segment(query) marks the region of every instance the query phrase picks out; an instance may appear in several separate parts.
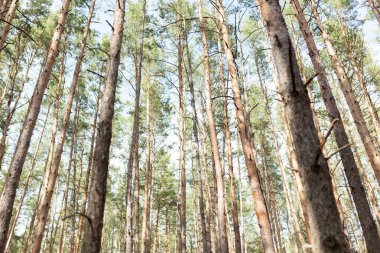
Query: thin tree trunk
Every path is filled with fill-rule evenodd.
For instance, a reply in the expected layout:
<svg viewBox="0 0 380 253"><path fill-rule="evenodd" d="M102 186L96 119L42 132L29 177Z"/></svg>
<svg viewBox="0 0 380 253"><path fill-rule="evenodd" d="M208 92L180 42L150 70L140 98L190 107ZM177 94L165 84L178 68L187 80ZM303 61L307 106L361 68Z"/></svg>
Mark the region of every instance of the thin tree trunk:
<svg viewBox="0 0 380 253"><path fill-rule="evenodd" d="M112 133L112 120L114 113L114 107L118 70L120 62L120 54L122 43L124 21L125 9L125 0L120 1L116 1L115 8L113 31L110 45L112 46L109 51L105 84L100 110L99 124L97 133L95 150L94 154L93 171L89 197L87 214L88 220L85 224L85 230L82 248L82 253L98 253L101 248L101 242L105 202L109 160L109 155Z"/></svg>
<svg viewBox="0 0 380 253"><path fill-rule="evenodd" d="M380 183L380 152L376 148L375 144L371 136L363 114L361 110L358 102L356 96L353 91L352 86L344 69L341 61L336 53L334 48L331 43L329 36L324 29L324 27L320 18L315 1L311 0L311 8L316 21L318 27L322 34L323 39L332 62L333 67L338 78L353 119L358 131L366 151L368 157L376 176L378 183Z"/></svg>
<svg viewBox="0 0 380 253"><path fill-rule="evenodd" d="M23 80L19 89L19 92L13 104L12 108L10 108L2 128L2 136L0 142L0 169L2 168L1 167L4 156L6 149L6 140L10 124L11 124L14 115L17 109L18 104L20 99L25 85L29 78L29 72L34 60L36 54L34 52L29 62L27 65L26 72ZM8 103L9 107L12 102L13 96L9 99ZM15 84L15 79L14 82Z"/></svg>
<svg viewBox="0 0 380 253"><path fill-rule="evenodd" d="M17 221L20 214L23 203L29 186L29 182L34 171L36 165L38 154L40 150L40 146L42 141L42 139L44 136L46 125L48 118L50 110L50 106L49 108L44 121L43 126L39 140L36 147L36 150L32 158L32 161L30 170L25 180L19 202L19 206L18 207L14 218L9 231L8 234L8 239L4 252L7 252L8 248L9 248Z"/></svg>
<svg viewBox="0 0 380 253"><path fill-rule="evenodd" d="M205 30L204 26L202 4L202 0L198 0L199 16L203 48L204 68L204 80L206 100L206 112L208 121L212 152L215 165L216 179L217 203L218 232L219 236L220 250L223 253L228 252L228 246L226 230L225 209L225 204L224 187L223 176L224 172L221 164L221 160L219 152L217 135L215 122L213 112L212 105L212 101L210 77L210 73L209 52L207 39Z"/></svg>
<svg viewBox="0 0 380 253"><path fill-rule="evenodd" d="M236 253L242 253L241 244L241 239L239 221L238 217L237 202L235 196L236 196L235 191L235 184L233 162L232 151L231 136L229 124L228 109L228 99L227 101L228 92L225 86L224 68L223 64L222 49L221 41L219 35L218 38L219 63L219 77L222 90L223 102L224 124L224 129L227 147L228 163L229 170L230 190L231 211L232 213L234 230L235 244L235 249Z"/></svg>
<svg viewBox="0 0 380 253"><path fill-rule="evenodd" d="M180 194L181 198L180 211L180 228L179 253L186 253L186 179L185 156L185 93L185 87L183 77L183 28L180 24L178 34L178 46L177 44L178 52L178 64L179 102L179 137L180 153L179 157L180 165ZM177 4L181 9L180 2L179 1ZM176 15L179 16L179 14Z"/></svg>
<svg viewBox="0 0 380 253"><path fill-rule="evenodd" d="M150 219L150 200L151 202L150 196L152 175L151 168L151 119L150 112L151 114L150 103L150 82L148 82L147 93L146 118L147 126L146 133L147 131L146 150L146 166L145 175L144 198L144 204L143 209L144 211L143 216L142 233L141 252L146 253L150 252L150 225L149 227Z"/></svg>
<svg viewBox="0 0 380 253"><path fill-rule="evenodd" d="M241 99L240 90L238 82L238 75L232 51L230 39L225 16L224 9L220 0L217 0L216 3L219 14L219 20L223 37L224 50L226 54L228 63L228 69L231 76L233 95L234 99L239 132L240 137L248 173L249 180L254 200L257 218L260 225L261 240L262 240L264 250L266 253L270 253L274 252L274 246L272 238L272 232L270 226L269 217L263 194L260 185L257 166L255 160L253 147L249 137L248 128L246 124L247 120L246 118L244 106Z"/></svg>
<svg viewBox="0 0 380 253"><path fill-rule="evenodd" d="M63 4L56 29L54 33L50 47L50 50L34 91L23 126L21 130L17 145L8 172L8 178L4 184L2 194L0 198L0 252L3 252L7 239L7 234L9 227L10 220L17 188L27 153L30 145L30 141L33 133L40 110L42 99L46 89L58 51L59 45L64 28L64 26L71 2L71 0L65 0Z"/></svg>
<svg viewBox="0 0 380 253"><path fill-rule="evenodd" d="M7 38L9 32L12 25L13 20L18 6L19 0L12 0L12 1L8 10L6 17L5 17L3 29L2 29L0 37L0 52L3 50L5 42Z"/></svg>
<svg viewBox="0 0 380 253"><path fill-rule="evenodd" d="M189 79L189 85L191 96L191 106L193 110L193 122L194 148L193 150L195 154L195 163L197 175L198 182L199 200L199 210L202 240L203 252L206 253L211 252L211 243L208 239L207 233L208 233L206 222L206 218L204 200L204 196L203 179L201 166L199 137L198 128L198 117L196 107L196 98L194 90L194 82L192 76L192 69L191 58L188 45L186 42L187 57L188 61L188 69L187 71ZM185 41L187 42L187 36Z"/></svg>
<svg viewBox="0 0 380 253"><path fill-rule="evenodd" d="M131 144L128 161L127 174L127 185L125 201L126 203L126 225L125 248L126 252L132 252L132 179L134 162L138 163L137 162L138 157L139 139L139 131L140 99L141 87L142 71L144 38L145 24L146 0L144 0L143 4L140 35L139 46L139 54L137 55L136 70L136 78L134 114L132 135ZM140 167L135 166L136 170Z"/></svg>
<svg viewBox="0 0 380 253"><path fill-rule="evenodd" d="M38 210L38 221L36 227L36 232L35 239L32 252L39 253L41 249L42 240L43 240L46 223L48 219L48 215L50 208L52 198L54 191L56 178L58 177L58 168L56 171L55 164L55 156L52 161L53 162L49 162L45 192L44 193ZM58 126L60 106L60 101L62 89L62 86L64 82L65 62L66 47L63 48L65 52L62 56L61 61L59 73L59 80L58 80L55 103L55 117L54 121L55 129L53 133L52 141L51 146L51 150L55 150L54 148ZM57 148L55 152L59 151L60 144L59 142ZM52 151L52 157L55 151Z"/></svg>
<svg viewBox="0 0 380 253"><path fill-rule="evenodd" d="M349 38L346 30L347 26L344 21L339 15L340 14L336 12L340 29L340 30L344 38L345 45L344 48L351 64L359 82L362 91L369 110L374 128L375 128L376 136L377 141L380 142L380 120L376 109L374 104L368 91L367 84L363 75L359 67L352 51Z"/></svg>
<svg viewBox="0 0 380 253"><path fill-rule="evenodd" d="M161 208L160 203L157 208L156 221L155 225L154 240L152 252L155 253L157 252L157 247L158 249L157 244L159 243L157 239L158 239L158 228L159 222L160 208L160 206ZM166 214L166 219L168 219L169 218ZM165 252L168 252L166 249ZM166 211L167 213L167 208Z"/></svg>
<svg viewBox="0 0 380 253"><path fill-rule="evenodd" d="M84 214L86 210L86 206L88 197L88 191L90 178L92 167L93 159L94 147L97 122L99 108L100 92L98 92L98 96L97 97L95 110L94 117L92 125L92 129L91 140L90 149L86 174L85 181L83 189L82 201L82 205L80 211L81 214ZM83 215L80 215L79 220L77 237L76 244L74 251L74 253L78 253L80 245L85 219Z"/></svg>
<svg viewBox="0 0 380 253"><path fill-rule="evenodd" d="M289 130L291 138L295 148L295 155L297 166L301 174L302 181L307 198L307 207L312 237L311 242L313 252L349 252L349 245L340 219L333 192L333 188L326 159L323 156L322 150L324 144L319 141L314 123L309 100L305 86L301 78L294 51L292 46L290 37L278 1L274 0L258 0L260 11L268 32L271 45L271 49L278 78L278 85L277 89L281 97L286 118L289 125Z"/></svg>

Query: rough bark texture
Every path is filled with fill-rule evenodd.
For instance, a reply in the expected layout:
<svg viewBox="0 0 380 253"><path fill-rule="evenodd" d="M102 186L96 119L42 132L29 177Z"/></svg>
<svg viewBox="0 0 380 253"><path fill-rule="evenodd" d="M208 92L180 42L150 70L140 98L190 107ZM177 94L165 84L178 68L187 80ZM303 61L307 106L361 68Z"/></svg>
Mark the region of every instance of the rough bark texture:
<svg viewBox="0 0 380 253"><path fill-rule="evenodd" d="M376 6L373 0L367 0L369 5L370 5L371 9L377 20L380 26L380 12L379 7L380 9L380 4L379 2L378 6Z"/></svg>
<svg viewBox="0 0 380 253"><path fill-rule="evenodd" d="M118 70L120 62L120 54L122 43L125 9L125 0L115 2L114 27L109 50L104 91L101 103L99 121L97 132L96 143L94 154L93 169L89 198L88 202L87 219L85 226L84 238L82 248L82 253L100 253L102 233L104 212L106 193L109 160L109 156L112 134L112 121L114 113L114 107L116 88L117 84Z"/></svg>
<svg viewBox="0 0 380 253"><path fill-rule="evenodd" d="M315 1L311 0L311 8L316 21L316 23L320 31L325 44L337 77L338 77L340 85L351 113L360 136L366 151L368 157L374 171L377 180L380 184L380 152L376 148L375 144L370 134L368 127L356 96L353 90L352 85L343 67L343 65L331 43L329 36L324 29L324 27L320 18Z"/></svg>
<svg viewBox="0 0 380 253"><path fill-rule="evenodd" d="M314 123L309 99L297 65L296 58L288 31L278 1L274 0L258 0L259 6L269 37L271 45L271 49L278 79L278 85L277 90L281 97L285 115L288 121L291 139L295 149L296 162L299 169L307 200L306 204L309 215L310 228L312 232L311 244L313 252L349 252L349 247L338 212L334 197L332 184L326 160L321 154L323 146L319 141Z"/></svg>
<svg viewBox="0 0 380 253"><path fill-rule="evenodd" d="M59 45L64 28L64 26L71 2L71 0L65 0L60 13L57 26L54 33L50 47L50 50L40 76L39 76L28 110L18 141L13 158L8 171L8 177L3 187L2 194L0 198L0 252L3 252L7 239L7 233L9 226L12 211L17 188L22 170L29 147L31 139L40 110L42 99L46 89L58 51Z"/></svg>
<svg viewBox="0 0 380 253"><path fill-rule="evenodd" d="M223 39L224 50L226 54L228 63L228 69L231 76L233 95L235 104L237 123L238 121L238 129L240 137L248 173L250 185L254 200L256 213L260 227L261 238L264 250L266 253L270 253L274 252L274 246L272 238L272 232L270 226L269 218L262 190L261 190L258 173L258 169L256 165L253 147L249 137L248 129L244 106L241 98L238 80L238 75L232 51L231 44L222 2L219 0L216 3L218 7L219 17Z"/></svg>
<svg viewBox="0 0 380 253"><path fill-rule="evenodd" d="M292 0L292 4L304 39L309 50L309 55L316 73L322 96L325 105L329 116L330 122L332 123L337 119L339 120L333 124L336 143L340 150L339 152L347 179L349 184L351 193L355 203L356 208L366 242L368 252L376 252L380 247L380 238L377 230L376 223L372 215L370 208L355 160L353 153L350 146L348 137L343 124L341 116L331 89L329 85L325 70L321 60L319 52L317 48L312 34L298 0Z"/></svg>

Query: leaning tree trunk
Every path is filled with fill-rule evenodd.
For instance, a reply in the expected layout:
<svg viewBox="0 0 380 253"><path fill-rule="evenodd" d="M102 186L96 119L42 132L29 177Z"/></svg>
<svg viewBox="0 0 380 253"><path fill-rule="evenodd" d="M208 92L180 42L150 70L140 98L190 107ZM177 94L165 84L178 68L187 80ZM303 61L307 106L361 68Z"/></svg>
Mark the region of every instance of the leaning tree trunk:
<svg viewBox="0 0 380 253"><path fill-rule="evenodd" d="M58 51L59 45L63 31L71 0L65 0L62 7L60 15L59 14L58 24L54 33L50 47L50 50L34 91L28 110L18 141L13 158L8 171L8 178L4 184L2 194L0 198L0 252L3 252L7 239L7 233L9 226L12 211L17 188L25 160L30 144L31 139L41 107L42 99L46 89Z"/></svg>
<svg viewBox="0 0 380 253"><path fill-rule="evenodd" d="M216 2L219 14L219 20L223 37L224 50L226 54L228 63L228 69L231 76L233 95L235 106L239 132L240 137L248 173L249 181L255 204L255 210L260 227L261 238L264 250L267 253L275 252L272 237L272 233L270 225L269 217L265 201L259 180L258 169L255 160L253 147L249 137L248 129L244 106L241 98L237 70L234 60L232 49L223 6L221 1L217 0Z"/></svg>
<svg viewBox="0 0 380 253"><path fill-rule="evenodd" d="M85 226L84 238L82 248L82 253L96 253L100 252L106 194L107 179L108 175L109 156L112 134L112 121L114 113L114 106L116 91L119 63L120 65L120 54L122 43L125 9L125 0L117 0L115 6L114 23L113 30L108 57L105 85L100 109L99 126L98 124L95 150L94 154L93 169L88 205L88 209L86 215L88 219Z"/></svg>
<svg viewBox="0 0 380 253"><path fill-rule="evenodd" d="M12 22L13 20L18 6L19 0L12 0L8 11L6 17L4 21L3 19L4 24L3 28L1 32L0 39L0 53L2 49L3 50L5 42L7 38L9 32L12 25Z"/></svg>
<svg viewBox="0 0 380 253"><path fill-rule="evenodd" d="M358 215L366 242L368 252L376 252L380 246L380 238L377 230L376 223L371 211L355 160L349 141L348 137L343 124L341 116L327 78L325 70L321 60L319 52L308 24L298 0L292 0L292 4L303 36L309 50L309 54L316 73L318 82L320 85L322 97L328 113L330 121L334 128L335 139L337 144L344 169L347 178Z"/></svg>
<svg viewBox="0 0 380 253"><path fill-rule="evenodd" d="M300 173L307 199L306 205L309 215L309 221L312 234L311 243L313 252L349 252L349 246L338 211L335 201L331 179L327 162L322 153L323 143L319 141L313 119L310 103L305 86L302 80L286 24L282 14L280 4L275 0L258 0L261 15L265 23L271 44L271 48L278 80L278 92L281 96L284 111L288 124L291 139L295 149L295 153L296 163Z"/></svg>
<svg viewBox="0 0 380 253"><path fill-rule="evenodd" d="M378 183L380 183L380 152L376 148L375 144L370 134L368 127L356 96L353 91L352 85L343 67L343 63L339 58L334 48L331 43L329 36L324 29L324 27L320 18L315 1L311 0L311 8L316 21L318 27L322 34L323 39L332 62L333 67L338 78L344 95L358 131L366 151L368 157L374 171Z"/></svg>

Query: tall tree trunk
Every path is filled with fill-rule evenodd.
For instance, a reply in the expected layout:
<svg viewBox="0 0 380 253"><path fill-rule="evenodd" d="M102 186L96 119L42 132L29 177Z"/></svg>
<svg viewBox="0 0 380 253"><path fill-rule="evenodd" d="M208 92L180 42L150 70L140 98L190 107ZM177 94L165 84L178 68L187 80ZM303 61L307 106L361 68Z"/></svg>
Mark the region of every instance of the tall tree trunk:
<svg viewBox="0 0 380 253"><path fill-rule="evenodd" d="M235 249L236 253L242 253L241 245L241 241L239 221L238 217L237 202L235 196L236 196L235 191L235 184L233 162L232 151L231 136L229 124L228 109L228 99L227 101L228 93L225 84L224 70L222 52L222 47L220 37L219 35L218 38L219 64L219 74L220 84L222 89L223 103L224 125L224 129L227 148L229 174L230 188L230 193L231 209L233 221L235 241Z"/></svg>
<svg viewBox="0 0 380 253"><path fill-rule="evenodd" d="M32 251L36 253L40 252L41 248L42 241L44 236L45 226L48 219L48 215L50 208L52 198L54 191L56 178L58 177L58 168L56 171L55 164L55 156L51 162L49 162L45 192L44 192L38 211L38 221L36 227L36 232L35 239ZM62 89L62 86L64 82L65 62L66 47L63 48L65 52L62 56L61 61L59 73L59 80L58 80L55 103L55 114L54 125L55 125L51 144L52 156L59 150L60 143L59 142L56 151L53 151L54 149L57 131L58 131L58 126L60 107L60 101Z"/></svg>
<svg viewBox="0 0 380 253"><path fill-rule="evenodd" d="M125 248L126 252L132 252L132 179L134 162L137 163L138 158L139 138L139 134L140 96L141 90L142 68L143 58L144 40L146 5L146 0L143 0L143 5L142 14L140 35L139 46L139 52L137 56L136 69L136 78L134 114L132 135L129 156L128 160L127 175L127 186L125 199L126 205L126 225ZM140 167L139 166L135 166L136 170Z"/></svg>
<svg viewBox="0 0 380 253"><path fill-rule="evenodd" d="M271 45L271 49L278 78L278 85L277 89L281 97L286 118L289 125L289 131L295 150L295 155L297 166L301 174L302 181L307 198L306 204L309 215L309 219L312 235L311 242L313 252L349 252L349 246L338 211L335 201L333 192L333 188L326 159L323 156L322 151L324 143L319 141L314 123L309 100L305 86L301 78L294 51L292 46L290 37L278 1L274 0L258 0L260 11L268 32Z"/></svg>
<svg viewBox="0 0 380 253"><path fill-rule="evenodd" d="M9 32L12 25L13 20L18 6L19 0L12 0L5 19L3 28L1 32L0 39L0 52L3 50L5 42L7 38Z"/></svg>
<svg viewBox="0 0 380 253"><path fill-rule="evenodd" d="M355 205L364 235L366 239L367 249L370 252L376 252L379 247L380 249L380 238L377 230L376 223L372 215L370 208L355 160L353 153L351 149L348 137L343 124L341 116L327 78L324 67L321 61L319 52L316 46L315 42L308 24L298 0L292 0L292 4L298 21L300 26L300 30L309 49L309 54L315 70L323 99L325 105L330 119L331 124L333 124L336 143L339 149L339 153L344 167L344 170L350 186L351 193L354 199Z"/></svg>
<svg viewBox="0 0 380 253"><path fill-rule="evenodd" d="M275 130L270 108L267 90L262 81L261 74L256 56L255 55L256 66L258 74L260 85L264 96L265 104L265 110L268 118L270 131L274 142L274 146L277 159L279 164L282 182L284 188L287 205L289 206L288 214L291 218L292 222L294 223L295 229L296 234L298 242L301 247L301 252L303 252L302 248L305 242L298 219L296 210L294 206L293 200L286 173L286 169L281 157L280 145L279 145Z"/></svg>
<svg viewBox="0 0 380 253"><path fill-rule="evenodd" d="M224 253L228 252L227 236L226 231L225 208L225 204L223 170L219 151L217 135L215 122L213 113L212 104L212 95L210 79L210 73L209 52L207 39L205 30L204 26L202 4L202 0L198 0L199 15L201 34L203 47L204 69L204 79L206 102L206 111L208 122L211 145L212 152L215 165L216 179L217 203L217 207L218 229L220 248L220 252Z"/></svg>
<svg viewBox="0 0 380 253"><path fill-rule="evenodd" d="M189 85L191 96L191 106L193 110L193 121L194 149L195 165L197 174L199 197L199 210L202 240L203 252L206 253L211 252L211 243L207 235L208 232L206 224L207 223L206 218L205 210L204 197L203 179L201 166L200 153L199 135L198 130L198 118L196 106L196 98L194 88L194 82L192 76L192 69L191 58L187 41L187 35L186 38L186 48L187 52L188 66L187 71L189 79Z"/></svg>
<svg viewBox="0 0 380 253"><path fill-rule="evenodd" d="M337 15L339 25L341 33L342 33L345 45L344 46L345 51L356 75L361 88L361 91L367 104L372 121L376 134L376 138L379 143L380 141L380 120L375 106L368 91L367 84L363 75L359 67L354 55L352 51L350 39L347 33L347 26L344 21L339 15L339 13L336 13Z"/></svg>
<svg viewBox="0 0 380 253"><path fill-rule="evenodd" d="M82 253L99 253L101 246L101 242L105 202L109 160L109 156L112 134L112 120L114 113L114 107L118 70L120 62L120 54L122 43L125 9L125 0L117 0L115 5L115 9L113 30L108 57L107 69L104 90L100 110L100 114L94 155L93 168L87 214L88 219L85 225L85 230L82 248Z"/></svg>
<svg viewBox="0 0 380 253"><path fill-rule="evenodd" d="M21 130L17 145L8 172L8 178L4 184L2 194L0 198L0 252L3 252L7 239L7 233L9 226L12 211L17 188L22 170L29 147L31 139L40 110L42 99L46 89L58 51L59 45L63 31L71 0L65 0L63 4L56 29L54 33L50 47L50 50L34 91L23 126Z"/></svg>
<svg viewBox="0 0 380 253"><path fill-rule="evenodd" d="M320 18L315 1L311 0L310 2L313 15L315 18L318 27L322 34L323 39L332 62L333 67L338 78L344 95L358 131L366 151L368 157L376 176L378 183L380 183L380 152L376 148L375 144L369 132L364 116L362 112L358 101L355 94L354 94L352 86L344 69L341 61L336 53L334 48L331 43L329 36L324 29L324 27Z"/></svg>
<svg viewBox="0 0 380 253"><path fill-rule="evenodd" d="M24 202L25 196L26 196L29 185L30 180L35 168L38 155L39 155L40 147L42 140L44 136L46 125L48 118L50 110L49 106L43 125L40 137L38 142L36 148L35 152L33 156L30 170L25 180L20 198L18 207L14 218L8 233L8 239L4 252L6 252L9 248L17 221L21 211L22 206Z"/></svg>
<svg viewBox="0 0 380 253"><path fill-rule="evenodd" d="M142 233L141 252L146 253L150 252L150 207L151 201L150 196L152 175L151 168L151 119L150 112L151 114L150 103L150 82L148 82L147 93L146 118L147 126L146 133L147 131L146 150L146 165L145 176L144 197L143 216Z"/></svg>
<svg viewBox="0 0 380 253"><path fill-rule="evenodd" d="M233 95L234 99L239 132L240 137L248 173L249 181L255 204L255 209L258 221L260 225L261 240L262 240L264 250L266 253L270 253L274 252L274 246L272 238L272 232L270 226L269 218L263 194L260 185L259 177L254 155L254 151L249 136L244 106L241 98L239 85L238 82L238 75L232 51L230 39L226 21L226 17L224 12L224 8L221 1L217 0L216 2L219 14L219 20L223 37L224 50L226 54L228 63L228 69L231 76Z"/></svg>
<svg viewBox="0 0 380 253"><path fill-rule="evenodd" d="M178 64L179 102L179 144L180 152L179 156L180 178L180 195L181 199L180 210L180 237L179 244L180 248L179 253L186 253L186 179L185 156L185 93L185 87L183 77L183 38L184 28L181 21L178 30L178 46L177 44L178 52ZM181 10L181 4L178 0L177 4ZM176 15L179 16L179 14Z"/></svg>
<svg viewBox="0 0 380 253"><path fill-rule="evenodd" d="M82 205L80 211L81 214L84 214L86 210L86 206L88 197L88 191L91 172L92 168L93 158L94 149L95 137L97 125L97 121L99 108L100 92L98 92L98 95L96 101L96 105L94 114L94 118L92 124L92 130L90 148L88 163L83 191L82 200ZM83 215L80 215L79 219L78 230L75 249L74 248L74 253L78 253L80 245L85 219Z"/></svg>

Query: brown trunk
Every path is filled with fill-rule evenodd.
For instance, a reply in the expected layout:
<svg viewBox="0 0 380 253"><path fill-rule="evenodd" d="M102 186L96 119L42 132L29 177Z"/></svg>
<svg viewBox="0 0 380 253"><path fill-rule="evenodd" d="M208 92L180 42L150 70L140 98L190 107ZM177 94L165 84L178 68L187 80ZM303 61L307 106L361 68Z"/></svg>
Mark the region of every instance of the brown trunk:
<svg viewBox="0 0 380 253"><path fill-rule="evenodd" d="M341 32L344 38L345 45L344 48L352 66L355 73L359 82L361 88L361 92L363 92L363 95L367 104L371 117L374 128L375 128L376 136L377 141L380 142L380 121L379 117L377 113L377 110L370 96L367 88L367 84L363 75L354 56L350 43L351 43L346 31L347 27L345 23L339 15L339 13L337 13L338 21L340 29Z"/></svg>
<svg viewBox="0 0 380 253"><path fill-rule="evenodd" d="M366 238L367 250L370 252L376 252L380 245L380 238L377 230L375 221L372 215L370 208L360 176L359 171L356 165L354 155L349 145L349 140L343 124L342 119L326 76L324 67L321 61L320 56L311 32L298 0L292 0L292 4L298 20L299 21L300 29L309 49L309 53L320 85L322 97L328 113L331 122L334 126L335 139L337 144L344 169L350 187L351 193L354 199L355 205L363 231L364 237ZM335 62L335 69L339 63ZM359 80L362 80L359 74ZM338 122L334 123L337 118ZM324 38L326 41L326 34Z"/></svg>
<svg viewBox="0 0 380 253"><path fill-rule="evenodd" d="M93 160L94 146L96 130L98 114L99 107L100 93L99 91L98 94L96 101L96 104L92 126L92 130L91 139L90 149L86 174L85 181L83 189L82 201L82 205L80 211L81 214L84 214L86 210L86 207L88 195L89 182L91 173ZM78 253L80 245L83 228L85 220L83 215L80 215L79 220L77 237L76 244L74 251L74 253Z"/></svg>
<svg viewBox="0 0 380 253"><path fill-rule="evenodd" d="M182 22L179 23L181 24L178 28L178 46L177 44L178 52L178 64L179 102L179 143L180 153L179 157L180 165L180 194L181 198L180 211L180 234L179 247L180 245L179 253L186 253L186 179L185 156L185 93L185 87L183 77L183 29ZM179 7L181 10L180 2L176 2Z"/></svg>
<svg viewBox="0 0 380 253"><path fill-rule="evenodd" d="M0 200L0 252L3 252L7 239L7 233L9 226L12 211L17 188L24 163L30 144L30 142L33 132L40 110L42 99L46 89L58 51L59 45L64 28L64 26L71 2L71 0L65 0L63 4L56 29L54 33L50 47L50 50L34 91L23 126L21 130L17 145L8 172L8 177L3 187L3 191Z"/></svg>
<svg viewBox="0 0 380 253"><path fill-rule="evenodd" d="M66 178L66 183L63 199L63 205L62 209L63 217L66 217L69 188L71 171L73 158L73 153L75 140L74 140L76 137L74 132L73 131L72 137L70 150L69 159L68 170ZM58 251L59 253L64 252L64 248L63 243L64 245L65 231L65 220L61 220L61 226L59 238Z"/></svg>
<svg viewBox="0 0 380 253"><path fill-rule="evenodd" d="M36 253L40 252L41 248L42 241L44 236L45 226L48 218L48 214L50 209L51 202L54 191L56 178L58 177L58 171L55 171L55 156L52 161L49 159L47 178L45 191L42 198L38 211L38 221L36 227L36 232L35 239L32 251ZM57 151L54 151L56 136L58 130L58 126L60 106L60 100L61 96L63 79L65 70L65 55L62 55L59 74L59 78L55 95L56 96L55 101L54 127L54 131L52 135L51 150L52 150L51 157L52 159L54 152L58 152L60 143L58 143ZM66 48L63 49L66 51Z"/></svg>
<svg viewBox="0 0 380 253"><path fill-rule="evenodd" d="M84 238L82 248L82 253L95 253L100 252L103 223L104 211L107 186L108 169L109 161L109 156L112 134L112 120L114 113L114 107L116 88L117 84L118 70L120 62L120 54L122 43L124 21L125 9L125 0L120 1L116 1L115 7L113 31L110 43L111 47L108 54L108 59L105 83L103 95L100 108L99 124L97 130L96 144L94 153L93 170L88 205L88 209L86 215L88 219L85 226Z"/></svg>
<svg viewBox="0 0 380 253"><path fill-rule="evenodd" d="M303 252L302 248L305 242L298 219L296 210L294 206L293 200L286 173L286 169L281 157L280 148L276 134L270 108L268 96L266 88L263 84L260 71L257 60L255 55L256 66L261 87L264 96L265 104L265 110L268 118L271 134L274 142L274 146L277 159L279 164L282 182L284 188L287 205L289 206L288 214L295 227L295 231L299 245L301 246L301 252Z"/></svg>
<svg viewBox="0 0 380 253"><path fill-rule="evenodd" d="M152 251L154 253L156 253L159 246L157 246L158 242L158 228L159 222L160 208L160 206L161 208L160 203L157 208L156 221L155 225L154 240ZM166 219L170 219L169 218L166 214ZM166 208L166 212L167 214L167 210ZM164 252L168 252L167 250Z"/></svg>
<svg viewBox="0 0 380 253"><path fill-rule="evenodd" d="M349 245L343 229L342 221L340 219L334 197L332 184L327 162L322 153L323 145L319 141L313 119L310 103L305 86L301 78L294 51L292 46L290 37L278 1L274 0L258 0L261 15L265 23L271 44L271 49L278 79L278 85L277 90L282 99L284 112L288 122L291 140L294 145L296 162L299 170L307 199L306 206L309 214L309 221L312 234L311 242L313 252L349 252Z"/></svg>
<svg viewBox="0 0 380 253"><path fill-rule="evenodd" d="M144 0L143 4L140 35L139 46L139 54L137 55L136 68L136 85L135 90L136 92L135 97L134 114L132 135L131 144L128 161L127 174L127 185L125 201L126 203L126 225L125 248L126 252L132 252L132 177L133 173L134 161L137 163L138 158L139 138L139 132L140 98L141 88L142 70L144 37L145 25L146 0ZM140 167L139 166L135 166L136 170Z"/></svg>
<svg viewBox="0 0 380 253"><path fill-rule="evenodd" d="M12 1L8 10L6 17L5 17L3 29L2 29L0 37L0 52L3 50L4 46L6 40L10 29L12 25L13 20L18 6L19 0L12 0Z"/></svg>
<svg viewBox="0 0 380 253"><path fill-rule="evenodd" d="M4 252L7 252L11 242L13 233L23 204L29 186L29 182L35 168L38 155L40 148L41 143L44 136L46 125L48 119L50 108L49 106L43 125L42 131L38 142L36 148L35 152L33 156L30 170L25 180L20 198L18 207L14 218L11 226L8 233L8 239Z"/></svg>
<svg viewBox="0 0 380 253"><path fill-rule="evenodd" d="M314 0L311 0L311 8L317 24L320 31L330 57L333 67L338 78L346 100L352 116L368 156L370 162L375 173L376 178L379 184L380 182L380 152L376 148L375 144L372 139L369 132L364 116L360 108L360 106L355 94L354 94L352 86L344 69L341 61L338 57L334 48L331 43L329 36L325 31L321 20Z"/></svg>
<svg viewBox="0 0 380 253"><path fill-rule="evenodd" d="M151 168L151 121L150 112L151 114L150 107L150 82L148 82L147 93L146 117L147 127L146 132L147 130L146 151L146 165L145 176L144 197L143 216L142 233L141 252L146 253L150 252L150 203L151 201L150 196L152 175Z"/></svg>
<svg viewBox="0 0 380 253"><path fill-rule="evenodd" d="M133 219L134 217L133 226L133 239L132 237L133 243L133 252L135 253L139 253L139 233L140 207L139 196L140 192L140 188L139 161L139 157L137 153L134 162L135 171L134 178L134 194L133 192L134 197L133 208L134 208L133 213Z"/></svg>
<svg viewBox="0 0 380 253"><path fill-rule="evenodd" d="M224 186L223 174L224 174L221 162L219 151L217 135L212 106L212 95L210 79L210 73L209 52L207 39L205 30L204 26L202 10L202 0L198 0L199 13L200 27L201 31L203 48L204 66L204 79L206 102L206 112L208 121L210 138L213 158L215 165L216 178L217 204L218 232L219 235L220 251L222 253L228 252L228 246L226 230L226 224Z"/></svg>
<svg viewBox="0 0 380 253"><path fill-rule="evenodd" d="M244 106L241 99L240 90L238 82L238 75L232 51L230 39L225 16L224 9L220 0L217 0L216 4L218 9L221 29L223 37L224 50L226 54L228 63L228 69L231 76L233 93L239 132L240 137L248 173L249 181L255 204L255 210L260 227L261 237L265 253L271 252L270 253L274 252L274 246L272 238L272 232L270 226L269 218L263 194L260 185L257 166L255 160L253 147L249 136Z"/></svg>
<svg viewBox="0 0 380 253"><path fill-rule="evenodd" d="M223 102L224 124L224 131L227 147L228 162L230 187L230 192L231 210L233 221L234 231L235 245L235 249L236 253L242 253L241 245L241 241L239 221L238 217L237 202L235 196L236 196L235 191L235 186L233 162L232 151L231 136L229 124L228 109L228 99L227 101L228 93L225 84L224 70L222 52L222 47L220 38L218 35L219 66L219 79L221 86L222 90Z"/></svg>

